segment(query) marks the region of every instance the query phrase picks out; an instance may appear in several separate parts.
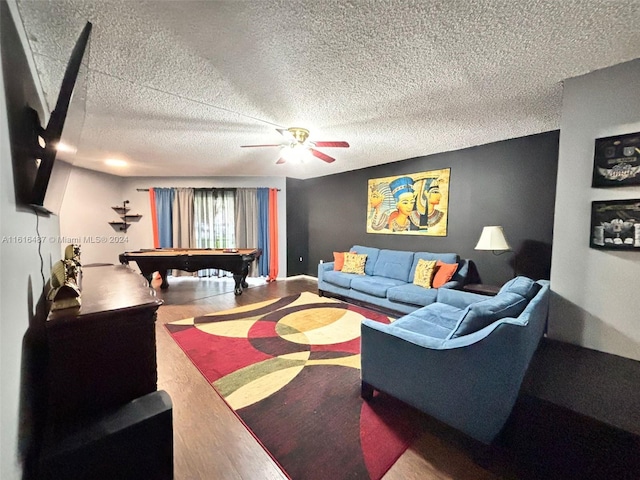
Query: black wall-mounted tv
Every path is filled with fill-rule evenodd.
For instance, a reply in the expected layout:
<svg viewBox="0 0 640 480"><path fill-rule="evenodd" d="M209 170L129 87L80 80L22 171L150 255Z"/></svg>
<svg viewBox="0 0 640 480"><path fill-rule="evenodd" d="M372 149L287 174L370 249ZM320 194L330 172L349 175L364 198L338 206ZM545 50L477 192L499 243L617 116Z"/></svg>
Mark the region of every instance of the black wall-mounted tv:
<svg viewBox="0 0 640 480"><path fill-rule="evenodd" d="M22 172L21 186L15 188L21 191L19 202L46 214L58 215L74 159L75 152L64 151L57 147L62 144L77 148L85 116L88 69L89 41L93 24L87 22L78 39L68 61L54 110L52 111L46 128L42 127L36 111L28 107L25 116L32 127L31 143L32 153L27 156L27 165L19 165Z"/></svg>

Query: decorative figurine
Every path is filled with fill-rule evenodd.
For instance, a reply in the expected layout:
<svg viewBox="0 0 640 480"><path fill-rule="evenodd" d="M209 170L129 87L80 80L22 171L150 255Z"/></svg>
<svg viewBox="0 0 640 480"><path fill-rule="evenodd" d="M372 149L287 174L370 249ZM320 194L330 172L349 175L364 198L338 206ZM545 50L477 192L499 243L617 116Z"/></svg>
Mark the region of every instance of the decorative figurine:
<svg viewBox="0 0 640 480"><path fill-rule="evenodd" d="M69 308L77 307L81 306L80 276L81 278L80 245L70 244L65 249L65 258L55 263L52 268L51 281L51 289L48 295L48 299L52 301L51 311Z"/></svg>

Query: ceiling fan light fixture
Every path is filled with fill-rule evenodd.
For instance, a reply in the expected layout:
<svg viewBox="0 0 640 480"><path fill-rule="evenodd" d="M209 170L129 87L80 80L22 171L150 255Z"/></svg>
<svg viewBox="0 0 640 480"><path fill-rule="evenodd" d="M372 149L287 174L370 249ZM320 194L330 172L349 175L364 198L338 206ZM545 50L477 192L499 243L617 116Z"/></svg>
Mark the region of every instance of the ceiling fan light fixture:
<svg viewBox="0 0 640 480"><path fill-rule="evenodd" d="M299 127L292 127L287 129L287 131L291 133L294 139L298 144L302 144L306 141L309 136L309 130Z"/></svg>
<svg viewBox="0 0 640 480"><path fill-rule="evenodd" d="M291 143L293 144L284 146L281 152L281 157L285 160L299 163L303 163L307 160L311 158L311 153L308 147L302 144L298 143Z"/></svg>
<svg viewBox="0 0 640 480"><path fill-rule="evenodd" d="M281 155L276 164L280 164L285 163L289 159L295 162L302 163L315 157L325 162L330 163L335 162L334 158L316 149L316 147L327 148L349 148L349 143L345 141L309 141L309 130L301 127L291 127L286 129L280 128L275 129L286 139L282 144L241 145L241 148L260 147L281 147Z"/></svg>

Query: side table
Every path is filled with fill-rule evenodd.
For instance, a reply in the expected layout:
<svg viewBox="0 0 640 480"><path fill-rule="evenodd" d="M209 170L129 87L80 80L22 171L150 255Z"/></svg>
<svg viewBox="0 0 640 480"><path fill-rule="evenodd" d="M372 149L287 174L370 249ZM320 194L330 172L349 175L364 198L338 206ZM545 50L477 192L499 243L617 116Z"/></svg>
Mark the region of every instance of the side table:
<svg viewBox="0 0 640 480"><path fill-rule="evenodd" d="M474 293L486 295L491 296L495 296L499 291L501 287L499 286L484 284L468 284L463 286L463 290L468 291Z"/></svg>

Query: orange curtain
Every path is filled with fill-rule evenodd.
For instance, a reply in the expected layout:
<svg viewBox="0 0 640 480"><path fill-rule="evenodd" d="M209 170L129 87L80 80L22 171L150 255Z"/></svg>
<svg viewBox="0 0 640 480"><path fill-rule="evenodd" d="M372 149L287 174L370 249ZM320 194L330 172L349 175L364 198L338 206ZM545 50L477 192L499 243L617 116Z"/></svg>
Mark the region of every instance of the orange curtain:
<svg viewBox="0 0 640 480"><path fill-rule="evenodd" d="M275 281L278 273L278 228L277 205L277 189L269 189L269 249L270 253L269 262L269 273L267 281Z"/></svg>
<svg viewBox="0 0 640 480"><path fill-rule="evenodd" d="M153 240L154 248L159 248L159 238L158 227L156 206L155 197L155 193L153 188L149 188L149 193L151 213L152 226L153 234Z"/></svg>

